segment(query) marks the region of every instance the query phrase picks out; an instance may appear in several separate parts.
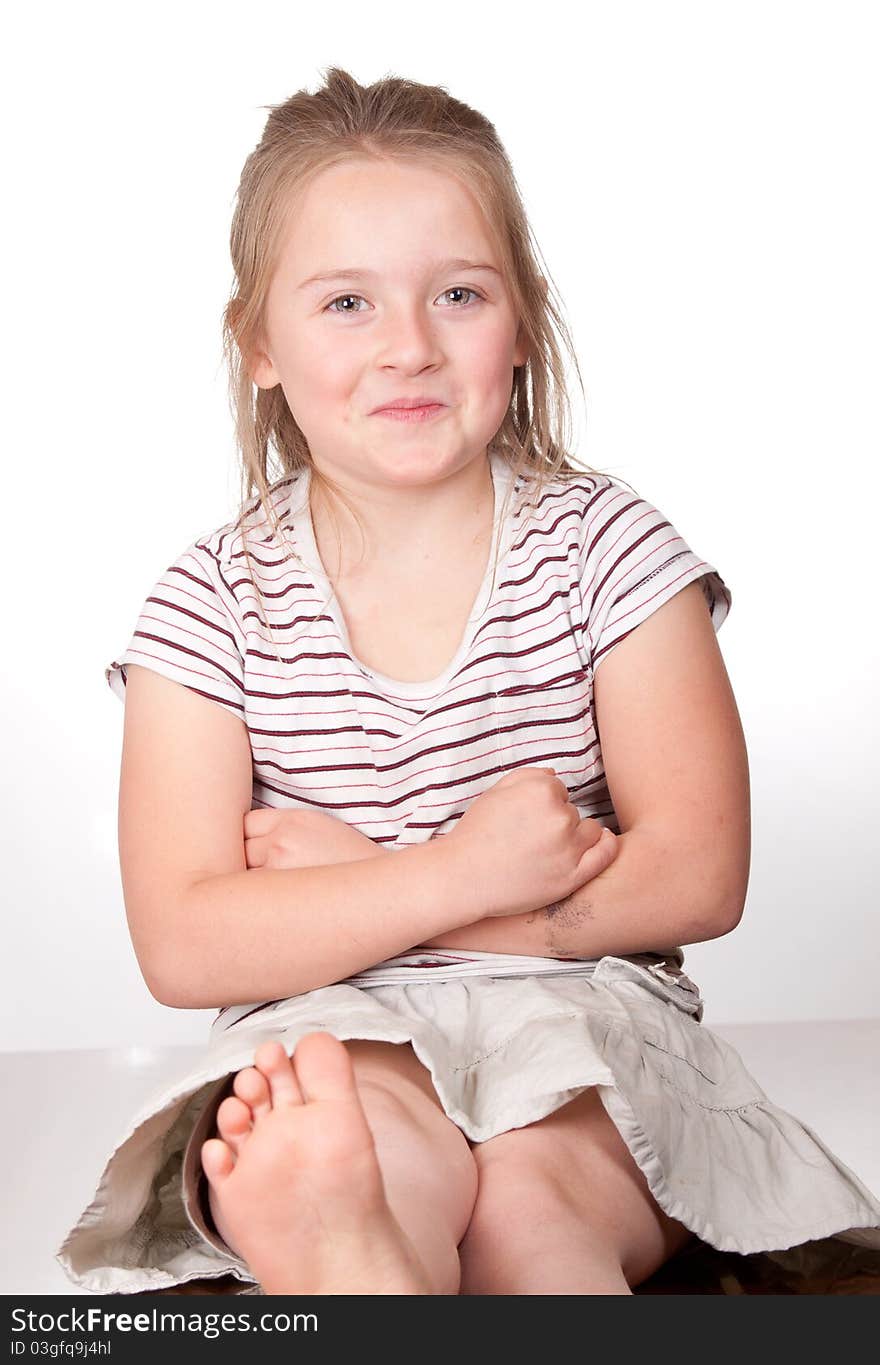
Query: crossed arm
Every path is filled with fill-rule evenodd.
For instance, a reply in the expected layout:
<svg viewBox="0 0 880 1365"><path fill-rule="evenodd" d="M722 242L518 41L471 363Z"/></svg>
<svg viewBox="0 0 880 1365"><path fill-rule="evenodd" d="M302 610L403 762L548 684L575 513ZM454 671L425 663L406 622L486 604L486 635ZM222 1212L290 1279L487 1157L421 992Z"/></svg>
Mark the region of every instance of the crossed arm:
<svg viewBox="0 0 880 1365"><path fill-rule="evenodd" d="M321 812L290 809L251 811L245 817L245 850L248 868L260 866L291 867L358 861L370 856L395 856L375 843L366 835L338 819ZM447 932L416 947L444 947L540 956L550 955L547 937L547 919L543 909L529 913L504 917L486 918L464 928Z"/></svg>
<svg viewBox="0 0 880 1365"><path fill-rule="evenodd" d="M681 840L671 841L663 828L634 830L617 836L617 855L609 867L565 900L523 914L483 919L413 946L443 948L563 958L595 958L606 954L657 951L722 935L736 925L722 913L706 913L706 906L716 906L710 890L693 875L701 860L687 857ZM245 815L245 849L248 866L292 867L356 861L372 856L394 856L356 829L325 813L292 809L266 809Z"/></svg>

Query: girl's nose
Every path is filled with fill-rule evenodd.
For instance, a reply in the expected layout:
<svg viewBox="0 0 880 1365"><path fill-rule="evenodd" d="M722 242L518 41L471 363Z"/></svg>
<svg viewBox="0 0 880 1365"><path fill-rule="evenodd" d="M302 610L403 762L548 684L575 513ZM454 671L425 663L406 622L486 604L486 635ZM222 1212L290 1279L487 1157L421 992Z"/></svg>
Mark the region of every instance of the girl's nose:
<svg viewBox="0 0 880 1365"><path fill-rule="evenodd" d="M405 368L415 367L420 368L438 359L441 353L438 336L430 318L420 309L415 308L390 312L383 325L380 347L384 363L393 363Z"/></svg>

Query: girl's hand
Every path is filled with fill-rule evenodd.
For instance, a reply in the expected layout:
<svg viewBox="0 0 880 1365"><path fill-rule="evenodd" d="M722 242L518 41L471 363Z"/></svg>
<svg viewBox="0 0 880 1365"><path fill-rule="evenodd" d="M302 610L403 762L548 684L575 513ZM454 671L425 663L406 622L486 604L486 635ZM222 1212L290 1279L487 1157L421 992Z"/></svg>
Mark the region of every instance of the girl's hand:
<svg viewBox="0 0 880 1365"><path fill-rule="evenodd" d="M444 842L462 874L480 891L482 917L520 915L563 900L612 864L617 852L616 837L591 818L582 816L569 800L567 789L552 768L524 767L512 770L474 800Z"/></svg>
<svg viewBox="0 0 880 1365"><path fill-rule="evenodd" d="M383 850L368 837L339 819L323 812L293 808L252 810L244 815L244 843L247 868L265 867L285 869L351 862L382 854Z"/></svg>

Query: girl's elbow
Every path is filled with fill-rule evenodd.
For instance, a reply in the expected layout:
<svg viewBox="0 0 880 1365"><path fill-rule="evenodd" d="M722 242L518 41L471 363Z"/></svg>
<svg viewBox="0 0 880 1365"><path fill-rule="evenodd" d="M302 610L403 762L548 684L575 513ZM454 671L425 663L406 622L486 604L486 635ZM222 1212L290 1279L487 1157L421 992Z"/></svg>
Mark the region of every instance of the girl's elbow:
<svg viewBox="0 0 880 1365"><path fill-rule="evenodd" d="M741 921L746 903L750 871L748 850L745 855L741 853L734 867L728 867L717 873L710 884L714 884L714 894L708 899L713 912L705 917L709 922L704 926L708 931L705 938L720 938L735 930Z"/></svg>
<svg viewBox="0 0 880 1365"><path fill-rule="evenodd" d="M701 941L722 937L732 932L738 927L743 915L745 903L745 897L735 899L735 901L727 901L715 914L704 927L706 930Z"/></svg>
<svg viewBox="0 0 880 1365"><path fill-rule="evenodd" d="M142 975L148 990L155 1001L161 1005L172 1008L188 1008L187 1004L181 1000L179 993L172 982L165 977L142 969Z"/></svg>
<svg viewBox="0 0 880 1365"><path fill-rule="evenodd" d="M139 960L141 973L148 990L155 1001L166 1007L180 1009L196 1009L210 1007L196 998L191 986L188 990L186 980L181 981L179 972L174 972L162 967Z"/></svg>

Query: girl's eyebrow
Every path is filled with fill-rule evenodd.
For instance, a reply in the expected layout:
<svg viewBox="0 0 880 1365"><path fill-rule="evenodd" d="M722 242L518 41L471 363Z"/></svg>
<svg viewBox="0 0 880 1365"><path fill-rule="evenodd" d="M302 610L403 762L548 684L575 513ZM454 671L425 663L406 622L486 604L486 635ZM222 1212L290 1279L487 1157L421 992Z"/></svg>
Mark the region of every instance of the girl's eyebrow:
<svg viewBox="0 0 880 1365"><path fill-rule="evenodd" d="M368 279L377 277L377 272L363 268L352 267L314 275L303 281L297 286L297 290L301 290L314 283L325 283L333 280L344 279ZM488 271L500 276L500 271L490 264L475 262L465 259L450 259L436 263L433 269L435 274L449 268L479 270Z"/></svg>

